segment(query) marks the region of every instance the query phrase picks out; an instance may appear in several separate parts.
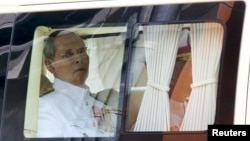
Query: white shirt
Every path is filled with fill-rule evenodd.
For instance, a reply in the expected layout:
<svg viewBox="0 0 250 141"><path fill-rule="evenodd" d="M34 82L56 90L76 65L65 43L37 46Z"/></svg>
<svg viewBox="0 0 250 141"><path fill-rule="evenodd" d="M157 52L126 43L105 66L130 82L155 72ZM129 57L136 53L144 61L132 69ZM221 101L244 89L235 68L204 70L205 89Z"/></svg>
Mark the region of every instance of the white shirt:
<svg viewBox="0 0 250 141"><path fill-rule="evenodd" d="M68 83L58 79L55 79L54 86L54 91L41 97L39 100L39 109L38 124L37 137L97 137L109 137L114 136L114 132L105 131L101 129L98 125L97 121L94 117L93 110L92 111L93 105L103 106L104 105L97 101L90 95L88 87L81 88Z"/></svg>

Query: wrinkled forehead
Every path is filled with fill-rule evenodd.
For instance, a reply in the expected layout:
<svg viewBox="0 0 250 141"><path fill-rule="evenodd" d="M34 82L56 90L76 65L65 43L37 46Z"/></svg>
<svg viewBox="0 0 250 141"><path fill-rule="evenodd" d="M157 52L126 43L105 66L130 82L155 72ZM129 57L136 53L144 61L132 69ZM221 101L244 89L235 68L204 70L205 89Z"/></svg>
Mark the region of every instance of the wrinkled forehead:
<svg viewBox="0 0 250 141"><path fill-rule="evenodd" d="M62 48L78 49L79 48L85 47L84 41L78 36L76 34L72 33L67 33L69 34L65 34L57 36L57 38L55 40L54 45L55 45L57 49Z"/></svg>

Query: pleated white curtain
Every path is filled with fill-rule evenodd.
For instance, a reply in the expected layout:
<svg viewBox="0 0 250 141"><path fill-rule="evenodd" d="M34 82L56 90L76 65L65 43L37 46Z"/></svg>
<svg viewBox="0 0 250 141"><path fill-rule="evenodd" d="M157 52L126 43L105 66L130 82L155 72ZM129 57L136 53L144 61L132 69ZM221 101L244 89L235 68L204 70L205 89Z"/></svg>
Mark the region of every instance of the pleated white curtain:
<svg viewBox="0 0 250 141"><path fill-rule="evenodd" d="M218 76L221 54L223 43L223 37L224 31L222 25L217 23L198 23L196 24L191 24L190 29L191 46L192 60L192 76L193 82L191 85L192 90L190 96L186 111L182 124L180 128L181 131L188 131L207 130L207 126L214 123L216 107L217 87Z"/></svg>
<svg viewBox="0 0 250 141"><path fill-rule="evenodd" d="M178 42L181 31L181 25L155 25L145 26L143 29L144 38L145 42L145 48L146 60L148 76L148 80L144 95L141 104L138 115L137 120L135 124L134 131L168 131L170 127L170 123L169 96L169 87L172 76L178 48Z"/></svg>

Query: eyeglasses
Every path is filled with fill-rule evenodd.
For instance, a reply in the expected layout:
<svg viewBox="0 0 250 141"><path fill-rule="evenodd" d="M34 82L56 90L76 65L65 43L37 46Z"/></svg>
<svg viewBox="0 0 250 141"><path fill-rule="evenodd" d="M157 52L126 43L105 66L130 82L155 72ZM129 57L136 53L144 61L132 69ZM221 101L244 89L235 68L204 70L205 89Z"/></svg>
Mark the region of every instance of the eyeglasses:
<svg viewBox="0 0 250 141"><path fill-rule="evenodd" d="M86 47L82 47L82 48L76 50L76 53L72 52L74 51L70 49L65 52L67 53L61 54L59 55L64 59L66 59L81 55L87 55L87 48Z"/></svg>

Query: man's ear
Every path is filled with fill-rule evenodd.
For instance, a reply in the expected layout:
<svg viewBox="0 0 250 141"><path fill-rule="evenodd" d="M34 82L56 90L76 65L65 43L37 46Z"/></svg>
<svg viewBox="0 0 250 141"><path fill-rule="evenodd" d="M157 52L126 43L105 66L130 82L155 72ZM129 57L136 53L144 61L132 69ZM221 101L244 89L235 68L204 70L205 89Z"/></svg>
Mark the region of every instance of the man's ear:
<svg viewBox="0 0 250 141"><path fill-rule="evenodd" d="M52 60L50 59L45 59L45 64L48 70L53 74L54 74L54 66L53 68Z"/></svg>

